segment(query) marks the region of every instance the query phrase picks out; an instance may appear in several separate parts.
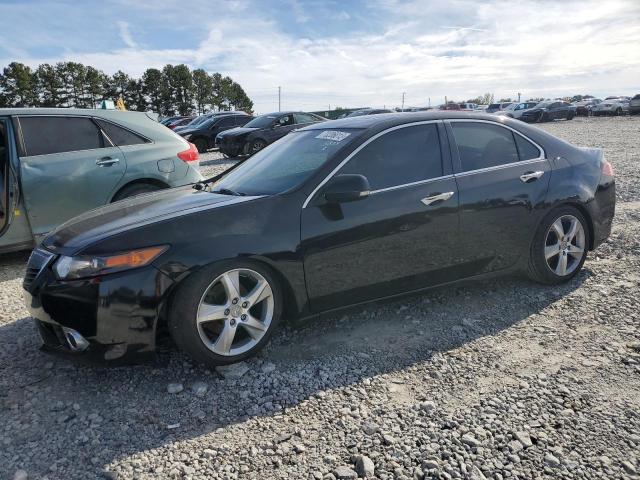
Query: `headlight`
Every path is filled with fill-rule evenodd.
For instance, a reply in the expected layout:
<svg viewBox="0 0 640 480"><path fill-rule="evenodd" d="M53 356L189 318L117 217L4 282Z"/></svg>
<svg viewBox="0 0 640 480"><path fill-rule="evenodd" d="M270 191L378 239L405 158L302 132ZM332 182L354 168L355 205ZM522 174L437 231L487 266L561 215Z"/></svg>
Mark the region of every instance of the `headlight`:
<svg viewBox="0 0 640 480"><path fill-rule="evenodd" d="M105 256L80 256L74 257L60 256L53 266L53 269L57 277L62 280L76 279L80 278L89 277L141 267L147 265L168 249L168 246L157 246L155 247L146 248Z"/></svg>

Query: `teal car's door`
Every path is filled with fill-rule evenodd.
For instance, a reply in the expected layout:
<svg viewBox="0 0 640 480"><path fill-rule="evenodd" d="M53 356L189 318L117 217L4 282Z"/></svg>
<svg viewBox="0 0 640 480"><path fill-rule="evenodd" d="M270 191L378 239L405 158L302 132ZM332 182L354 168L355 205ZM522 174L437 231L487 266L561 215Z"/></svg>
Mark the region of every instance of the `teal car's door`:
<svg viewBox="0 0 640 480"><path fill-rule="evenodd" d="M126 160L119 148L112 145L90 117L74 116L44 116L35 115L18 117L21 134L20 171L22 192L28 217L34 237L45 234L63 222L81 213L108 203L114 189L126 171Z"/></svg>

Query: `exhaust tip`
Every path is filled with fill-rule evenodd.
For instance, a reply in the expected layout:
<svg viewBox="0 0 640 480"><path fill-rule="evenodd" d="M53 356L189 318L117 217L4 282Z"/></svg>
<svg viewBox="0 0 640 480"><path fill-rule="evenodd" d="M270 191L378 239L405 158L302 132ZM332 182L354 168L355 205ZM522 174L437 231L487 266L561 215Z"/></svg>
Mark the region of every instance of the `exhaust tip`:
<svg viewBox="0 0 640 480"><path fill-rule="evenodd" d="M62 327L67 344L70 349L75 352L80 352L88 349L89 343L80 333L73 329L66 327Z"/></svg>

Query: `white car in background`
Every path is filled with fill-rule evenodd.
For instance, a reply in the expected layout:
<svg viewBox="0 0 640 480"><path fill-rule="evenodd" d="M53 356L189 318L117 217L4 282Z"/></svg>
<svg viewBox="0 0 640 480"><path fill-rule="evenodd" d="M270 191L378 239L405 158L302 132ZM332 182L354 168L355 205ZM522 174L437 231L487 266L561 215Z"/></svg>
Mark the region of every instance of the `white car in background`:
<svg viewBox="0 0 640 480"><path fill-rule="evenodd" d="M522 102L520 103L514 103L508 106L504 109L494 113L495 114L512 118L518 119L523 115L524 111L535 107L539 102Z"/></svg>
<svg viewBox="0 0 640 480"><path fill-rule="evenodd" d="M596 116L603 115L623 115L629 112L630 99L627 97L607 97L605 100L598 104L593 106L591 110L592 115Z"/></svg>

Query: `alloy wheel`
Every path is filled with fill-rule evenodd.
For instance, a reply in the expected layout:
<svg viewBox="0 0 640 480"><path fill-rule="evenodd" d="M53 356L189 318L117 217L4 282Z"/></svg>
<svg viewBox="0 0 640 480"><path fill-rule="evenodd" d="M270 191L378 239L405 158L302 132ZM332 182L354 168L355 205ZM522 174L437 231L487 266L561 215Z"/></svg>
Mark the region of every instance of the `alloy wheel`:
<svg viewBox="0 0 640 480"><path fill-rule="evenodd" d="M586 238L584 228L581 222L574 215L563 215L554 221L549 228L547 232L544 252L547 265L550 270L555 274L562 277L572 274L580 264L586 252Z"/></svg>
<svg viewBox="0 0 640 480"><path fill-rule="evenodd" d="M259 273L250 269L242 268L230 270L220 275L208 286L199 303L196 320L198 332L203 343L210 350L219 355L226 356L234 356L247 352L256 346L267 332L274 316L274 294L268 281Z"/></svg>

